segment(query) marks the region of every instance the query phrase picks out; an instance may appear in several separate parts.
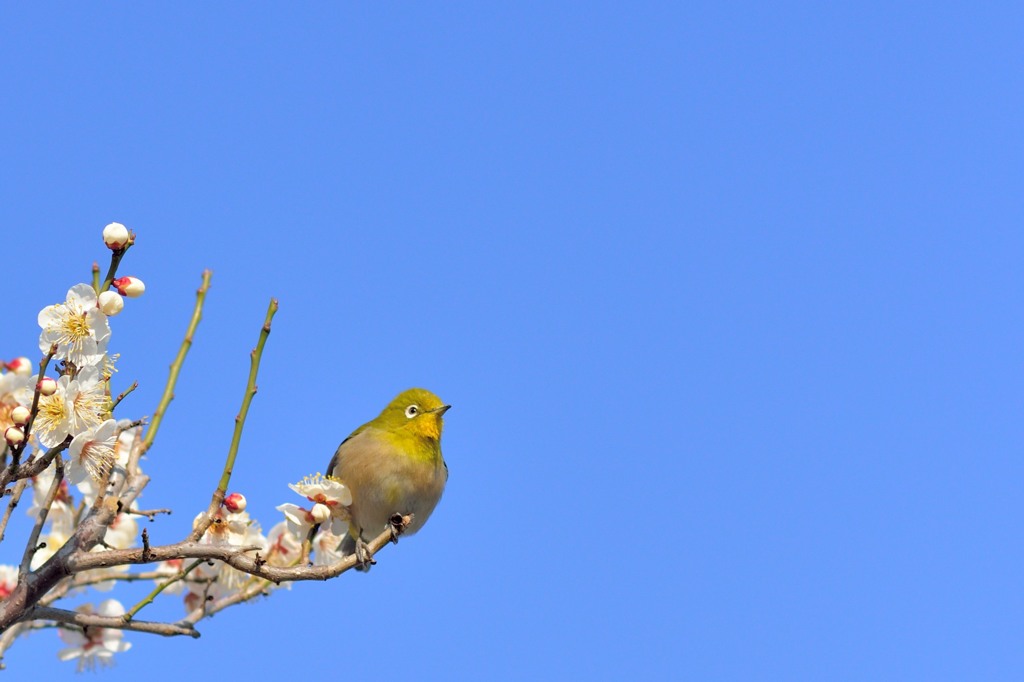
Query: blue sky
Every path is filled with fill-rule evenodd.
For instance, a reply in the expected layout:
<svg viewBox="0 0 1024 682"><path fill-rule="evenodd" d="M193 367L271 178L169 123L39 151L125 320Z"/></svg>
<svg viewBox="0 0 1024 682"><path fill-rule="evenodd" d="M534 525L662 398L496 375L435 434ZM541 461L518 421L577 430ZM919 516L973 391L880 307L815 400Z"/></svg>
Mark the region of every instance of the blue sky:
<svg viewBox="0 0 1024 682"><path fill-rule="evenodd" d="M338 442L403 388L422 384L451 402L443 448L452 473L446 496L421 534L385 551L373 572L295 588L204 622L200 641L139 636L106 679L175 679L194 674L378 676L384 679L530 679L859 680L1022 679L1021 629L1022 327L1022 12L1016 4L738 3L620 4L603 3L292 5L59 4L5 7L0 14L0 210L7 289L2 357L33 353L38 309L57 300L103 256L100 228L117 219L139 234L122 270L145 279L148 292L114 320L111 349L120 354L118 382L140 381L120 416L151 414L184 331L203 268L215 271L205 315L164 428L149 458L146 503L177 510L148 528L157 543L179 539L216 484L243 389L248 357L270 296L281 300L233 481L265 528L277 521L276 505L293 499L285 484L324 468ZM21 641L6 658L17 675L67 673L52 632ZM182 608L172 597L148 616L178 618Z"/></svg>

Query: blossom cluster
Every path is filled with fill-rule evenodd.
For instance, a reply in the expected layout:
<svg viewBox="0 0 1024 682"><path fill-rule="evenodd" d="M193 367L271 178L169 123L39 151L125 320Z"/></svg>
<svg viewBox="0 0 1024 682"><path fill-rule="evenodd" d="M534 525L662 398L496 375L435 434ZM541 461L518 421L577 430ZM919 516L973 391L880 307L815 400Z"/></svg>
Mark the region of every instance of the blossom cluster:
<svg viewBox="0 0 1024 682"><path fill-rule="evenodd" d="M111 381L117 356L110 353L111 318L124 311L125 299L143 295L146 286L135 276L114 276L123 254L135 241L135 234L119 223L111 223L103 229L103 242L113 252L111 270L106 280L73 285L62 302L44 307L38 315L40 361L38 369L27 356L0 363L0 433L4 435L3 468L6 473L19 471L18 464L49 463L26 472L33 500L27 514L37 522L23 565L0 565L0 606L15 592L20 582L49 562L75 535L88 513L127 482L142 476L141 463L147 448L144 420L117 419L113 412L120 399L112 398ZM352 496L342 481L316 474L288 486L306 502L277 506L284 518L264 534L261 524L247 513L247 499L238 492L226 495L211 519L205 512L195 518L204 530L198 543L241 551L273 567L293 567L310 560L314 565L331 565L342 559L339 549L347 529ZM238 597L260 594L279 586L215 560L180 558L160 563L143 576L123 564L77 572L67 577L47 596L48 604L94 589L106 593L123 581L154 578L158 593L180 594L189 622L197 621ZM122 628L87 626L60 622L57 627L65 646L58 654L61 660L77 662L79 670L112 664L114 655L130 649ZM141 536L137 517L154 513L137 511L138 490L128 506L118 508L92 552L100 553L137 547ZM74 610L92 617L119 617L127 623L144 602L129 612L119 600L107 598L98 603L80 605Z"/></svg>

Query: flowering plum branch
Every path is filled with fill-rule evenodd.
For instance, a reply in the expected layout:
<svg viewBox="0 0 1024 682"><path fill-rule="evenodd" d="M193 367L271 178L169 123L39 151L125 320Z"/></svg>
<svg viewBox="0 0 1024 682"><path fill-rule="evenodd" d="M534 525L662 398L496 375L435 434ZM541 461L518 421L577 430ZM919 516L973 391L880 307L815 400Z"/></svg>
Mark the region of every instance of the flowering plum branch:
<svg viewBox="0 0 1024 682"><path fill-rule="evenodd" d="M41 358L37 370L26 356L2 363L0 374L0 489L9 499L0 522L0 544L23 497L31 497L28 537L16 564L0 564L0 660L21 634L55 628L66 646L57 655L84 668L110 664L115 655L131 648L124 631L198 638L197 624L217 612L267 594L294 581L327 580L358 566L357 555L342 556L338 550L346 530L351 494L342 482L316 474L290 487L310 503L309 509L288 502L277 507L285 516L264 534L260 523L248 515L245 496L228 491L249 409L256 392L259 367L278 303L272 299L250 359L250 371L221 476L214 486L209 505L196 516L191 529L179 542L152 545L148 530L140 534L136 518L145 515L151 522L172 511L166 508L140 509L137 502L151 479L141 469L142 458L153 448L200 321L212 274L205 270L188 327L152 417L120 420L113 414L138 385L136 381L114 398L110 382L117 356L107 352L112 338L110 320L125 310L125 298L137 298L146 291L141 279L117 273L127 252L135 243L135 234L117 222L103 229L103 241L112 253L108 270L101 281L99 265L93 264L91 282L71 286L64 301L44 308L39 314ZM105 591L144 580L153 580L155 587L128 610L115 598L69 608L65 600L96 590ZM178 594L186 614L174 622L140 621L137 615L154 601ZM395 516L389 528L367 544L372 554L394 540L413 519Z"/></svg>

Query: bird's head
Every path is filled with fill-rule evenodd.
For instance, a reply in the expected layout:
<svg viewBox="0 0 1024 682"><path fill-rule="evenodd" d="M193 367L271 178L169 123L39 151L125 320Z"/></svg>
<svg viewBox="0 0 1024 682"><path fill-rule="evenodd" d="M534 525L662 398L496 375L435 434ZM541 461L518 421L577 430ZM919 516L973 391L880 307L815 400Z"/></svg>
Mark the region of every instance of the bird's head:
<svg viewBox="0 0 1024 682"><path fill-rule="evenodd" d="M443 425L443 415L450 407L433 393L425 389L413 388L402 392L390 402L376 420L389 430L400 431L424 438L439 440Z"/></svg>

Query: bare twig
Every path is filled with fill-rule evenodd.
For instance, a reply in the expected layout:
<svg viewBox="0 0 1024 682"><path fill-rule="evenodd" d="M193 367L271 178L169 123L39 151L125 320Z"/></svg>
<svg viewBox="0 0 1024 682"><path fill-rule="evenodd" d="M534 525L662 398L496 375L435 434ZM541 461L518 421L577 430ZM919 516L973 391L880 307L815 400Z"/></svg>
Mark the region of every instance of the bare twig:
<svg viewBox="0 0 1024 682"><path fill-rule="evenodd" d="M172 515L172 510L168 509L138 510L134 509L123 509L122 513L139 516L145 516L152 522L156 516L160 514Z"/></svg>
<svg viewBox="0 0 1024 682"><path fill-rule="evenodd" d="M0 520L0 542L3 541L9 520L13 511L18 504L28 481L27 479L21 479L16 483L14 488L11 492L11 499L4 513L2 520Z"/></svg>
<svg viewBox="0 0 1024 682"><path fill-rule="evenodd" d="M127 622L120 616L105 616L43 606L35 606L26 613L26 620L34 620L38 619L47 620L84 627L101 627L144 632L166 636L179 636L183 635L198 638L201 634L193 628L186 625L167 623L131 620Z"/></svg>
<svg viewBox="0 0 1024 682"><path fill-rule="evenodd" d="M134 381L131 385L116 397L112 402L110 409L111 412L117 407L120 402L138 387L138 382Z"/></svg>
<svg viewBox="0 0 1024 682"><path fill-rule="evenodd" d="M54 343L50 347L46 355L41 359L31 407L29 419L24 428L24 440L13 450L11 462L8 470L12 472L18 467L22 453L28 444L32 426L37 413L40 396L40 384L45 374L46 368L56 353L58 344Z"/></svg>
<svg viewBox="0 0 1024 682"><path fill-rule="evenodd" d="M202 310L212 274L210 270L205 270L202 275L202 283L197 291L195 307L183 341L176 357L170 366L170 373L162 396L143 439L141 449L140 456L144 454L152 445L167 409L174 396L174 389L182 366L188 352L191 347L194 335L202 316Z"/></svg>
<svg viewBox="0 0 1024 682"><path fill-rule="evenodd" d="M46 497L37 515L36 521L30 534L19 570L19 582L24 580L28 572L33 557L38 549L39 536L47 518L50 509L60 488L64 473L62 459L58 459L53 479Z"/></svg>
<svg viewBox="0 0 1024 682"><path fill-rule="evenodd" d="M125 621L131 621L138 612L147 605L152 603L158 595L171 585L181 581L198 566L206 561L205 559L198 559L176 575L170 577L159 584L154 589L123 616Z"/></svg>
<svg viewBox="0 0 1024 682"><path fill-rule="evenodd" d="M71 583L71 587L75 588L88 586L109 581L122 582L135 582L153 580L164 580L174 576L175 574L159 570L153 570L134 573L99 575L101 576L90 576L86 577L87 574L79 573ZM209 580L206 578L195 578L190 582L203 582ZM45 600L40 600L40 603L49 603Z"/></svg>
<svg viewBox="0 0 1024 682"><path fill-rule="evenodd" d="M256 347L250 352L250 371L240 410L235 419L235 427L222 475L203 520L197 523L190 536L191 540L196 541L203 535L213 521L215 515L224 499L233 469L240 443L245 421L253 398L257 391L256 381L263 350L271 330L271 322L278 308L277 299L271 299L263 326L260 332Z"/></svg>
<svg viewBox="0 0 1024 682"><path fill-rule="evenodd" d="M185 626L194 625L203 619L211 616L229 607L249 600L264 594L271 583L265 580L254 580L251 584L239 591L222 597L210 603L204 600L202 604L187 615L179 624Z"/></svg>

